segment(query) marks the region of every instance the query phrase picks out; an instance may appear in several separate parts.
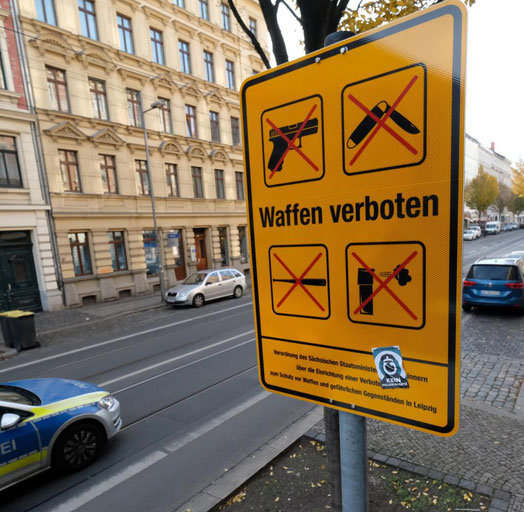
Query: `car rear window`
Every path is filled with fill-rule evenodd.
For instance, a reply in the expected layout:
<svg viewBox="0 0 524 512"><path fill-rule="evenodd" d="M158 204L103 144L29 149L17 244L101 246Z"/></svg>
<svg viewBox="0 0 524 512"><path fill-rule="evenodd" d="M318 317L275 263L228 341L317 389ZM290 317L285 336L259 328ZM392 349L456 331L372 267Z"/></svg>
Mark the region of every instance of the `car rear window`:
<svg viewBox="0 0 524 512"><path fill-rule="evenodd" d="M11 386L1 385L0 388L0 401L22 404L23 405L39 405L40 401L37 396L30 392L22 389Z"/></svg>
<svg viewBox="0 0 524 512"><path fill-rule="evenodd" d="M512 265L473 265L470 270L467 277L468 278L480 280L503 281L520 281L520 279L517 267Z"/></svg>

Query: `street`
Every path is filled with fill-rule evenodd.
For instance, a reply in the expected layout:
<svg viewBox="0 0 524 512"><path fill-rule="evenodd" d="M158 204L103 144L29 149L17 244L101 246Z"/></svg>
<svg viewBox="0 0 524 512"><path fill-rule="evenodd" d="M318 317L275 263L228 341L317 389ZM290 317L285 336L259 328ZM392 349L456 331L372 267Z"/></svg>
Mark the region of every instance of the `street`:
<svg viewBox="0 0 524 512"><path fill-rule="evenodd" d="M74 475L62 476L48 471L1 493L2 511L82 511L111 510L115 512L134 510L166 511L178 509L216 480L313 408L309 403L266 393L258 383L251 294L247 293L242 299L218 301L199 309L170 309L164 307L99 323L65 336L49 335L40 349L21 353L10 361L1 361L0 376L1 381L41 377L58 377L85 380L99 385L112 392L122 404L123 430L108 445L101 458L91 467ZM473 311L462 315L462 395L467 401L515 415L514 408L524 375L523 318L512 312ZM464 243L463 275L476 259L483 256L502 255L524 247L524 229ZM498 476L502 489L506 480L502 473ZM459 466L462 454L453 452ZM401 437L407 429L395 427ZM488 432L487 437L497 438L497 432ZM376 444L380 432L372 430Z"/></svg>

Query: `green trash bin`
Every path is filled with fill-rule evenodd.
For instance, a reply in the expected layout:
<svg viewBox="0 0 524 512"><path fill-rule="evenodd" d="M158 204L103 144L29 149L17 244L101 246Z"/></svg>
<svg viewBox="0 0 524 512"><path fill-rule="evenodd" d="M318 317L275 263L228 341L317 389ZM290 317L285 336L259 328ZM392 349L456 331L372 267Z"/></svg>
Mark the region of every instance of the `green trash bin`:
<svg viewBox="0 0 524 512"><path fill-rule="evenodd" d="M0 318L2 318L2 329L6 346L13 347L18 351L39 346L39 344L36 339L36 332L33 312L17 310L0 313Z"/></svg>

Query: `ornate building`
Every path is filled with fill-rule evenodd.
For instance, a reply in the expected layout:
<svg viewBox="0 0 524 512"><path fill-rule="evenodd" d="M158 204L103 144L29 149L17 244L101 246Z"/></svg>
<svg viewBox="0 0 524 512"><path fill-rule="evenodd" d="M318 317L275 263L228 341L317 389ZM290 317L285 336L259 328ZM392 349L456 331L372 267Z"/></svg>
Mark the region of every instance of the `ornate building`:
<svg viewBox="0 0 524 512"><path fill-rule="evenodd" d="M235 21L226 2L202 0L19 0L22 29L24 33L49 185L66 305L76 305L91 301L103 301L150 292L159 285L158 268L163 250L167 284L172 284L197 269L233 266L243 270L248 266L246 220L238 90L243 79L263 68L262 62ZM252 0L238 1L240 14L265 47L267 35L258 3ZM153 224L141 110L144 110L151 158L152 184L161 236L156 240Z"/></svg>
<svg viewBox="0 0 524 512"><path fill-rule="evenodd" d="M17 18L11 11L10 0L0 0L0 311L16 309L35 310L54 310L62 308L62 297L57 285L57 276L50 227L51 222L46 180L38 153L38 135L35 116L32 109L28 76L20 63L19 52L23 52L23 40L17 36L20 32L16 27Z"/></svg>

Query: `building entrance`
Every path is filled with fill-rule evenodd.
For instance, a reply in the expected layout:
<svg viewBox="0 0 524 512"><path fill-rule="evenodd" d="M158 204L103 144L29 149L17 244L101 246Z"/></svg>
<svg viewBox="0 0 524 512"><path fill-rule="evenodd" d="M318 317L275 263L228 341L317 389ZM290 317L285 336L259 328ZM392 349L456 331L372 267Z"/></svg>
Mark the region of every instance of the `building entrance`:
<svg viewBox="0 0 524 512"><path fill-rule="evenodd" d="M206 237L205 229L194 229L195 239L197 263L196 267L198 270L203 270L208 268L207 256L207 252Z"/></svg>

